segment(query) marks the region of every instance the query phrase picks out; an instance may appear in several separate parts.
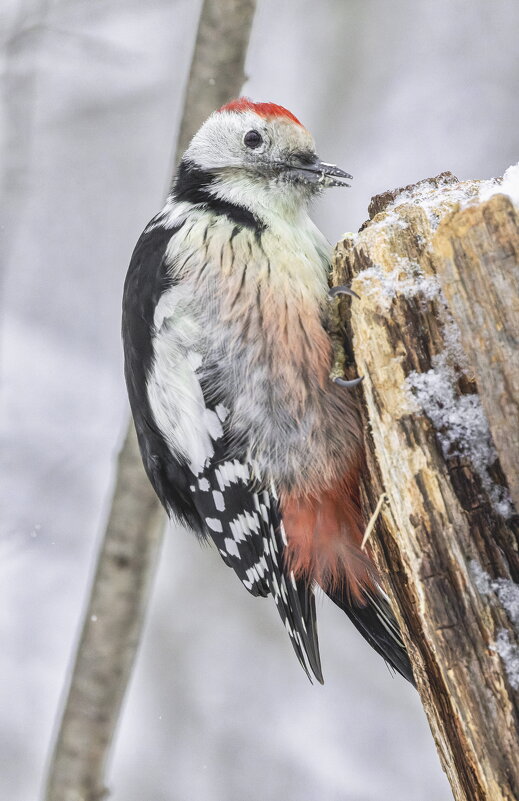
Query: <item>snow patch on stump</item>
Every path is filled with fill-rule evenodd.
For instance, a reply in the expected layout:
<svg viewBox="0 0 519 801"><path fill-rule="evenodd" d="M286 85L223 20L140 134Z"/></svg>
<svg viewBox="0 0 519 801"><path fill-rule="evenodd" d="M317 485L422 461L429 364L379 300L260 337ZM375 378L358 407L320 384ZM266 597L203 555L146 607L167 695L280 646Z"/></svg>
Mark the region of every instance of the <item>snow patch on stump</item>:
<svg viewBox="0 0 519 801"><path fill-rule="evenodd" d="M396 260L394 269L388 273L379 264L366 269L357 276L356 283L360 287L359 292L366 297L375 297L380 304L387 309L391 301L398 296L409 298L420 296L427 300L432 300L438 296L441 291L438 279L432 275L426 275L418 262L401 257Z"/></svg>
<svg viewBox="0 0 519 801"><path fill-rule="evenodd" d="M510 641L510 636L508 631L502 628L499 632L495 643L490 646L491 650L497 652L502 659L509 682L512 687L517 690L519 689L519 646Z"/></svg>
<svg viewBox="0 0 519 801"><path fill-rule="evenodd" d="M509 579L499 578L493 579L476 560L471 560L470 565L470 571L477 590L483 595L495 593L515 628L519 631L519 585ZM500 629L494 643L490 644L490 650L495 651L502 659L510 685L515 689L519 689L519 646L510 640L510 632L505 629Z"/></svg>
<svg viewBox="0 0 519 801"><path fill-rule="evenodd" d="M495 483L489 473L489 468L497 459L497 453L493 444L487 421L478 394L459 394L457 388L458 379L455 368L449 363L448 354L444 353L432 357L433 367L425 373L411 372L406 379L406 389L422 412L429 418L436 432L445 458L457 456L466 459L472 470L479 478L495 510L504 517L509 517L512 513L512 506L507 489Z"/></svg>
<svg viewBox="0 0 519 801"><path fill-rule="evenodd" d="M482 595L488 595L492 592L496 594L511 621L517 628L519 633L519 585L510 579L505 579L501 578L493 579L476 560L472 560L470 564L470 571L477 589Z"/></svg>
<svg viewBox="0 0 519 801"><path fill-rule="evenodd" d="M509 197L515 206L519 207L519 162L509 167L505 172L501 179L492 179L488 181L481 182L480 187L479 198L482 203L497 194L503 194Z"/></svg>

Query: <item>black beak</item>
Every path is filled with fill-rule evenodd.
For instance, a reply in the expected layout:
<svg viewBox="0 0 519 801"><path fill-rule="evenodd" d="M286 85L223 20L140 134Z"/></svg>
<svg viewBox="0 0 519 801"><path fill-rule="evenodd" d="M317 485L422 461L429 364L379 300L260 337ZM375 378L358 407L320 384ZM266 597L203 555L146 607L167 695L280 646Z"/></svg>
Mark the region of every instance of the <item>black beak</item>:
<svg viewBox="0 0 519 801"><path fill-rule="evenodd" d="M353 178L352 176L335 165L320 161L318 158L314 157L309 164L310 159L302 159L297 163L290 164L288 163L278 164L288 175L302 182L314 185L317 189L320 186L324 188L333 187L348 187L351 185L346 181Z"/></svg>

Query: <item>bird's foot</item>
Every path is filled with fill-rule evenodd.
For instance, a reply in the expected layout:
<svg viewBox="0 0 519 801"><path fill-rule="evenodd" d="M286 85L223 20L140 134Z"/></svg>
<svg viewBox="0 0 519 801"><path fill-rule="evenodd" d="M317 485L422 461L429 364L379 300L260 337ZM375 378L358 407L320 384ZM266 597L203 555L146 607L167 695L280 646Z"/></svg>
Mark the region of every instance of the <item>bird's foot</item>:
<svg viewBox="0 0 519 801"><path fill-rule="evenodd" d="M360 299L359 295L346 285L339 285L330 288L328 292L329 299L332 299L338 296L343 295L348 295Z"/></svg>
<svg viewBox="0 0 519 801"><path fill-rule="evenodd" d="M355 298L360 299L358 294L352 290L348 285L340 285L329 288L328 295L330 300L342 295L348 295ZM333 376L332 381L339 386L345 388L352 388L359 385L363 381L364 377L363 376L349 380L337 376Z"/></svg>
<svg viewBox="0 0 519 801"><path fill-rule="evenodd" d="M339 386L345 388L352 388L359 385L364 379L364 375L354 379L347 380L340 377L335 377L331 380Z"/></svg>

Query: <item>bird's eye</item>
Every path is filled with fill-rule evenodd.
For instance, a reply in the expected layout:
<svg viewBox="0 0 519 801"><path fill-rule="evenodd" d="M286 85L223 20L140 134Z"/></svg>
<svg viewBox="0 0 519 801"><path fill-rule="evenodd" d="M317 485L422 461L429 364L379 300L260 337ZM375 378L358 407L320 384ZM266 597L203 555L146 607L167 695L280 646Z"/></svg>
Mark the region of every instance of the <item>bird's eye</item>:
<svg viewBox="0 0 519 801"><path fill-rule="evenodd" d="M245 145L250 148L254 149L258 147L263 143L263 139L259 132L255 130L249 130L245 135L243 140Z"/></svg>

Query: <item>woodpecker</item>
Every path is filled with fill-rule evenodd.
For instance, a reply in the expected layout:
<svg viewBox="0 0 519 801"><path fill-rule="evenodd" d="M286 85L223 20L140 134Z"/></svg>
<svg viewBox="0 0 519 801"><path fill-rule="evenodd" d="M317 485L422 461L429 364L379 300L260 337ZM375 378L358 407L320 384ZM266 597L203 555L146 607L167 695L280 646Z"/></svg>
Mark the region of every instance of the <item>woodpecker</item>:
<svg viewBox="0 0 519 801"><path fill-rule="evenodd" d="M315 591L319 586L347 615L373 648L397 671L412 682L411 668L394 615L381 588L374 563L360 548L364 528L359 503L359 474L362 464L362 435L357 403L350 386L360 381L330 380L332 349L328 329L330 296L349 292L346 286L329 289L331 247L308 215L309 202L325 187L348 186L349 174L319 159L311 134L290 111L278 105L239 98L215 111L195 134L183 156L163 210L148 223L135 248L124 287L122 328L127 388L145 471L167 513L214 543L221 557L253 596L272 596L297 656L308 676L323 682L317 634Z"/></svg>

